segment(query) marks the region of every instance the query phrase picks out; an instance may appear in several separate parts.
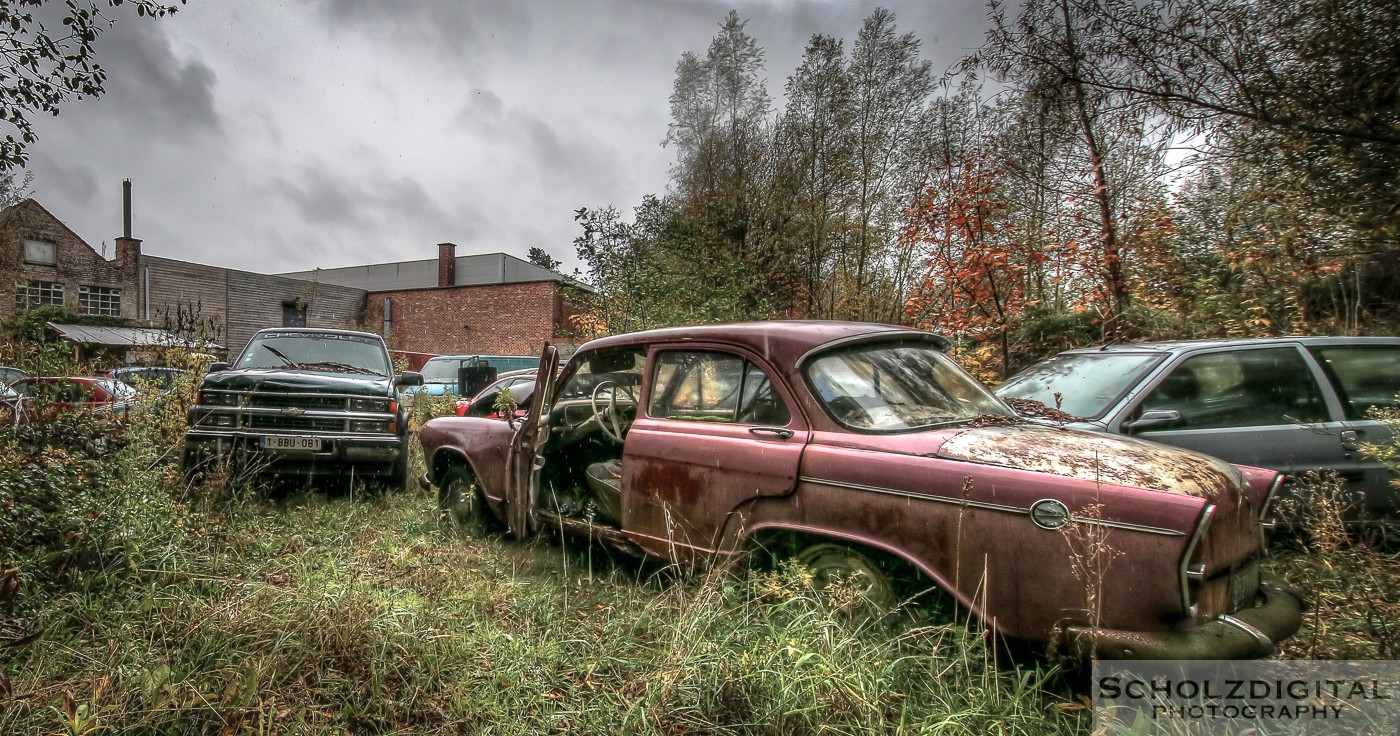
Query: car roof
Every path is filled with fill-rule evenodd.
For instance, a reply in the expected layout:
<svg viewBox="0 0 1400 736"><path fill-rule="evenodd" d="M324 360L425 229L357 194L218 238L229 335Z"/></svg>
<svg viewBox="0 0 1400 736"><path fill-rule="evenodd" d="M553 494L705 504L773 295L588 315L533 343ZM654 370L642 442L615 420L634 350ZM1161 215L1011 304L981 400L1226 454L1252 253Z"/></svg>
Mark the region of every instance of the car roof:
<svg viewBox="0 0 1400 736"><path fill-rule="evenodd" d="M950 344L946 339L933 333L889 324L814 320L774 320L770 321L739 322L656 329L601 338L582 345L579 352L641 344L688 341L721 343L745 347L763 355L784 356L794 360L817 348L837 342L869 337L873 338L906 336L935 343L943 350Z"/></svg>
<svg viewBox="0 0 1400 736"><path fill-rule="evenodd" d="M1192 340L1113 344L1096 347L1087 347L1063 351L1062 354L1121 353L1143 353L1148 352L1167 353L1219 348L1301 344L1309 346L1348 345L1391 345L1400 346L1400 337L1309 336Z"/></svg>

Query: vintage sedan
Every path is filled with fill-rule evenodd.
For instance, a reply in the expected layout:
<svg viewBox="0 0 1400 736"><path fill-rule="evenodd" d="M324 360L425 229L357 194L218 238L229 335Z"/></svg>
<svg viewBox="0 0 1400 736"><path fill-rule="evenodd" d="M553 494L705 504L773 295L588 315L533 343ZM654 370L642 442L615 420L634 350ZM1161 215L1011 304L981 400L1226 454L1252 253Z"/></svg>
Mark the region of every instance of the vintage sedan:
<svg viewBox="0 0 1400 736"><path fill-rule="evenodd" d="M680 562L794 558L811 569L817 587L840 578L881 607L899 603L902 584L942 590L1005 636L1051 643L1061 652L1108 658L1244 658L1266 655L1301 624L1301 601L1282 581L1261 572L1270 502L1282 476L1151 443L1025 422L943 354L948 342L935 334L885 325L817 321L745 323L655 330L600 339L582 346L561 372L555 350L546 346L528 412L519 425L473 417L433 419L420 432L427 471L420 484L436 488L447 517L472 524L493 516L519 538L542 528L580 535L626 551Z"/></svg>

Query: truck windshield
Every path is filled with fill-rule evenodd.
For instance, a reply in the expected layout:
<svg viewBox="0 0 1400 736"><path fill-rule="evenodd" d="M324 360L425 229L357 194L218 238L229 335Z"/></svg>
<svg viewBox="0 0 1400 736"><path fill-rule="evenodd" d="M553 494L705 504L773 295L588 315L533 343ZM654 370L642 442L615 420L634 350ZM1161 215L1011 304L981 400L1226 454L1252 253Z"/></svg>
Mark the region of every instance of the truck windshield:
<svg viewBox="0 0 1400 736"><path fill-rule="evenodd" d="M1012 411L932 345L916 342L860 344L836 349L815 359L805 370L807 380L817 398L832 417L844 426L858 431L887 432L905 431L964 421L983 416L1014 416Z"/></svg>
<svg viewBox="0 0 1400 736"><path fill-rule="evenodd" d="M389 371L387 354L382 342L361 336L297 332L276 332L257 337L244 350L236 367L242 369L268 368L387 376Z"/></svg>

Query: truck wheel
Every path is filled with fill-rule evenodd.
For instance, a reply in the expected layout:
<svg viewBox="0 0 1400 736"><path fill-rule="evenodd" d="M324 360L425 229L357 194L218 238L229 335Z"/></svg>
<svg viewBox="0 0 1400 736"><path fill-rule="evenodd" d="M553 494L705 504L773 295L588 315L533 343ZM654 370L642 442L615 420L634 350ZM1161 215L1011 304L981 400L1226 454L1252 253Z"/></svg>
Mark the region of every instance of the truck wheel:
<svg viewBox="0 0 1400 736"><path fill-rule="evenodd" d="M407 451L405 451L398 460L394 462L390 473L383 482L385 492L395 493L404 491L406 487L408 472Z"/></svg>
<svg viewBox="0 0 1400 736"><path fill-rule="evenodd" d="M463 464L457 464L450 467L443 476L439 485L439 508L444 519L454 527L477 530L483 528L486 517L485 504L475 476L469 467Z"/></svg>
<svg viewBox="0 0 1400 736"><path fill-rule="evenodd" d="M841 617L861 622L876 619L894 609L898 603L890 578L873 559L848 546L831 543L817 543L804 548L796 557L797 561L812 574L812 589Z"/></svg>

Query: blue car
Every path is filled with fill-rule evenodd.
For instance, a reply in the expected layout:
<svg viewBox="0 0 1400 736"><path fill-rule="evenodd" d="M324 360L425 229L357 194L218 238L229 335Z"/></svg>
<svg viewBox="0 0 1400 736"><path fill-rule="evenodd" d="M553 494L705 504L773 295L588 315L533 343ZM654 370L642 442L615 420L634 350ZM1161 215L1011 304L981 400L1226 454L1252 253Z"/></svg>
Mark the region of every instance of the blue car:
<svg viewBox="0 0 1400 736"><path fill-rule="evenodd" d="M511 371L538 368L539 358L535 356L475 355L456 355L454 356L437 356L430 359L422 366L423 386L407 387L402 393L407 394L421 393L429 396L460 395L457 383L460 369L464 366L478 363L495 369L497 375Z"/></svg>

